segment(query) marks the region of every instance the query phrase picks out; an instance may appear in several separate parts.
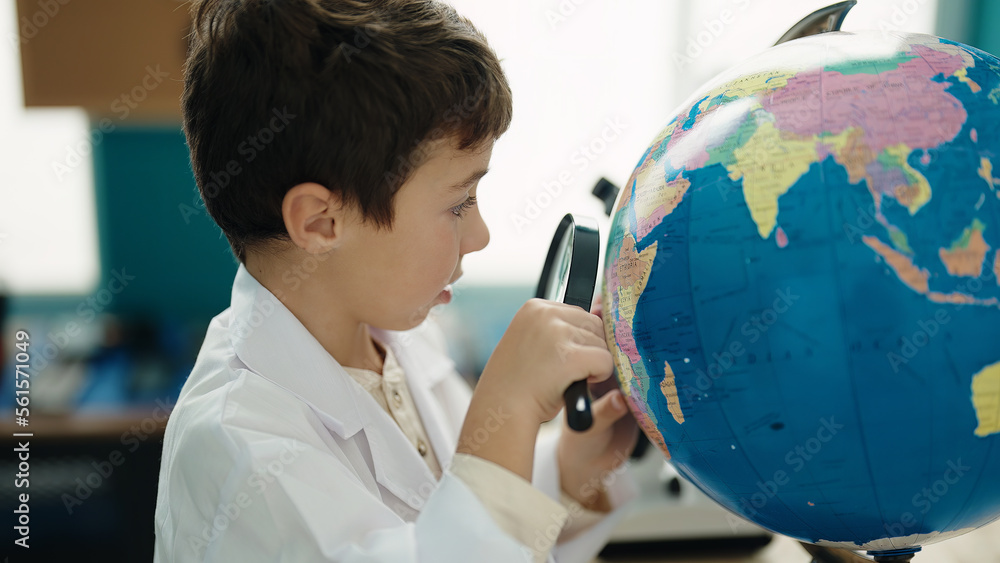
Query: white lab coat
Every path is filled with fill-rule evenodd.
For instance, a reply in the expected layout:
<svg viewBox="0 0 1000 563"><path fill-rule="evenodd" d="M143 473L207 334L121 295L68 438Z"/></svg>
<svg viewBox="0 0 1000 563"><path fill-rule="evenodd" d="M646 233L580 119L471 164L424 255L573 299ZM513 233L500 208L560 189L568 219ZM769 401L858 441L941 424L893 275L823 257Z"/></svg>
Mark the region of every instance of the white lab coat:
<svg viewBox="0 0 1000 563"><path fill-rule="evenodd" d="M346 562L506 563L532 560L529 551L501 529L468 485L447 470L438 482L395 422L269 291L240 266L234 283L231 306L212 320L196 363L170 417L164 441L155 517L156 549L154 561L273 562L337 561ZM410 391L442 467L448 467L472 393L445 353L440 333L426 323L408 332L375 331L375 337L392 348L407 377ZM556 547L551 558L561 562L586 562L594 558L623 514L622 504L636 495L634 483L627 470L610 486L609 495L615 510L591 529ZM536 445L533 485L555 500L560 497L554 435Z"/></svg>

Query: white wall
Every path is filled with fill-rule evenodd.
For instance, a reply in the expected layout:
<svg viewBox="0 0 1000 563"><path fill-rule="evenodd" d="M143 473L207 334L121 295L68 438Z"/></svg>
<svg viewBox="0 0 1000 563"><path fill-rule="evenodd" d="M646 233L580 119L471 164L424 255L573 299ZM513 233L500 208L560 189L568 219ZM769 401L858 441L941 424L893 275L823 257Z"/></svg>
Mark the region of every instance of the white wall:
<svg viewBox="0 0 1000 563"><path fill-rule="evenodd" d="M89 121L80 109L35 109L26 111L23 107L19 49L14 1L0 1L0 176L0 285L7 291L19 294L88 294L98 281L98 258L92 163L90 154Z"/></svg>
<svg viewBox="0 0 1000 563"><path fill-rule="evenodd" d="M600 217L603 234L608 230L602 209L589 190L602 175L622 186L651 139L669 119L678 104L712 76L774 43L789 27L814 10L833 3L829 0L497 0L450 0L453 5L485 33L502 60L514 93L514 119L510 130L496 145L489 175L480 184L478 201L493 236L489 248L465 258L463 283L535 285L553 230L566 211ZM932 33L937 0L861 0L846 19L844 30L889 27ZM600 138L609 120L621 123L625 130L611 143ZM593 144L592 159L579 148ZM569 181L560 187L559 174ZM558 196L549 197L545 185Z"/></svg>

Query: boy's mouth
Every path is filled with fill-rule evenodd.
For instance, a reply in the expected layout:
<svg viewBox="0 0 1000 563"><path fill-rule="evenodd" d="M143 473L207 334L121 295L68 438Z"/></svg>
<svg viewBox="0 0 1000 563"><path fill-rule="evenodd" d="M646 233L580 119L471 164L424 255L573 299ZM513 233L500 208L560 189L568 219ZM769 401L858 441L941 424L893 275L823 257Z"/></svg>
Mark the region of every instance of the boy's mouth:
<svg viewBox="0 0 1000 563"><path fill-rule="evenodd" d="M453 294L452 284L447 284L444 288L440 293L437 299L443 304L447 304L451 302Z"/></svg>
<svg viewBox="0 0 1000 563"><path fill-rule="evenodd" d="M436 299L440 304L446 304L450 303L453 297L453 285L462 277L462 273L460 271L443 289L439 294Z"/></svg>

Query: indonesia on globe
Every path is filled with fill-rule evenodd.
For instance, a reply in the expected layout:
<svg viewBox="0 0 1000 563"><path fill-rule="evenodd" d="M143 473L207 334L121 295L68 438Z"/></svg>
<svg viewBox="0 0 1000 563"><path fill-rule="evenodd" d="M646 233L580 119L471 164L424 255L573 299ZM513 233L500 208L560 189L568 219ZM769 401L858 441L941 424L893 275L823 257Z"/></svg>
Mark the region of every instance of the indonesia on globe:
<svg viewBox="0 0 1000 563"><path fill-rule="evenodd" d="M621 388L646 435L667 455L681 474L726 508L772 531L821 545L867 551L881 560L907 557L919 547L973 530L1000 516L1000 119L1000 59L972 47L922 34L835 32L791 41L770 49L718 77L684 104L647 149L616 204L605 259L603 295L606 328Z"/></svg>

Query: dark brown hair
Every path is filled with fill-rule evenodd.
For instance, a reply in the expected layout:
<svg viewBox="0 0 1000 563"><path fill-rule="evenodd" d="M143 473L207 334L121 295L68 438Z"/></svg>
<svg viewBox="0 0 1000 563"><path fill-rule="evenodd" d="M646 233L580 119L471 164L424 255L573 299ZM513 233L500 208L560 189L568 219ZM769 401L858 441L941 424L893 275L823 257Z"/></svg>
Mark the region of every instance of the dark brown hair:
<svg viewBox="0 0 1000 563"><path fill-rule="evenodd" d="M454 137L462 151L498 137L508 128L511 117L511 93L497 57L480 32L448 5L430 0L204 0L193 5L193 26L182 101L184 127L196 180L207 210L226 236L237 258L244 263L247 248L288 237L281 215L281 202L291 186L311 180L339 192L347 203L360 209L364 217L380 227L392 228L394 194L421 160L427 141Z"/></svg>

